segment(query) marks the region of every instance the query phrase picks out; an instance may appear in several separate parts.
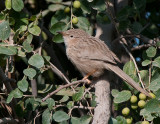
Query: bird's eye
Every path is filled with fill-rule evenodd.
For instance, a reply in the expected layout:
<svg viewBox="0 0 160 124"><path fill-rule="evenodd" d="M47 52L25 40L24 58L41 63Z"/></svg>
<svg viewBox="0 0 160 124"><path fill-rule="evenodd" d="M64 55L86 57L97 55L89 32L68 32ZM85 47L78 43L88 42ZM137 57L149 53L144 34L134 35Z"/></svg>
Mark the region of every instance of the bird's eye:
<svg viewBox="0 0 160 124"><path fill-rule="evenodd" d="M73 35L69 36L72 38L73 38Z"/></svg>

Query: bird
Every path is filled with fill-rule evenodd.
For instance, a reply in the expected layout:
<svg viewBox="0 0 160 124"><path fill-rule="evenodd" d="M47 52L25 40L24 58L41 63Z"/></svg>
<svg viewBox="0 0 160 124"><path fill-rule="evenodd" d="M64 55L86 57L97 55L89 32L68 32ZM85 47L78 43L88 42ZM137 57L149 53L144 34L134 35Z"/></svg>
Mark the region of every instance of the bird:
<svg viewBox="0 0 160 124"><path fill-rule="evenodd" d="M82 74L85 77L91 76L95 78L97 78L104 74L105 70L111 71L113 72L125 81L134 88L146 95L150 97L149 93L145 90L140 87L138 83L137 83L129 76L123 71L118 67L117 63L121 61L118 58L110 49L105 43L105 42L101 40L90 35L83 30L81 29L70 29L66 31L59 32L62 36L64 40L64 42L66 49L66 54L68 58L73 64Z"/></svg>

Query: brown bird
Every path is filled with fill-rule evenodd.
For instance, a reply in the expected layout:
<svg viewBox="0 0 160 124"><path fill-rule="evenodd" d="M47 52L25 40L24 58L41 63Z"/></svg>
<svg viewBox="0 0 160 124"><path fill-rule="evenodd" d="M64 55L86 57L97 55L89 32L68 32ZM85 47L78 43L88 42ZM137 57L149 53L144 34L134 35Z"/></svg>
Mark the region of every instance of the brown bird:
<svg viewBox="0 0 160 124"><path fill-rule="evenodd" d="M107 70L112 71L129 84L133 87L137 89L139 91L150 97L149 93L143 89L130 77L121 70L117 65L118 58L109 48L104 42L99 39L95 38L96 37L91 36L84 31L80 29L71 29L63 32L59 32L62 34L66 48L66 53L68 58L77 68L82 74L83 76L87 75L91 75L93 77L98 77L102 75L103 75L104 71Z"/></svg>

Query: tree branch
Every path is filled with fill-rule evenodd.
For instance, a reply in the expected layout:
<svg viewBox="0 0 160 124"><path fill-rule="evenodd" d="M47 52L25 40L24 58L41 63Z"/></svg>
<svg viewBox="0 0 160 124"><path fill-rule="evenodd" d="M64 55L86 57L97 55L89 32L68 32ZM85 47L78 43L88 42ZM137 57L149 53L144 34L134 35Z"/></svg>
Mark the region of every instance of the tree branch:
<svg viewBox="0 0 160 124"><path fill-rule="evenodd" d="M122 42L122 45L125 49L127 53L128 53L134 64L137 71L137 72L139 79L140 82L143 88L144 89L145 89L144 85L142 81L142 78L141 78L139 70L135 60L131 53L129 51L123 43ZM124 37L123 39L122 37L122 41L125 42L127 42Z"/></svg>
<svg viewBox="0 0 160 124"><path fill-rule="evenodd" d="M80 81L76 81L65 85L61 86L57 89L54 91L50 93L45 97L42 99L42 102L46 100L46 99L50 97L59 91L70 86L81 83L87 83L87 81L85 80L78 80Z"/></svg>
<svg viewBox="0 0 160 124"><path fill-rule="evenodd" d="M99 79L95 81L96 85L95 83L95 90L96 100L95 98L97 105L94 110L94 115L92 124L108 124L110 117L111 114L110 109L111 104L110 101L110 84L108 78L110 77L105 75L99 78Z"/></svg>

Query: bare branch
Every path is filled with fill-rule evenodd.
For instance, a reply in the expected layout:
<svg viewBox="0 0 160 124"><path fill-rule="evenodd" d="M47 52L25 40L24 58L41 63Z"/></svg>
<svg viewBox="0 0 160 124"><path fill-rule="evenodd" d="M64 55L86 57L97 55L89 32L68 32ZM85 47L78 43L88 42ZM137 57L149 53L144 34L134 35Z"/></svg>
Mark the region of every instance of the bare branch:
<svg viewBox="0 0 160 124"><path fill-rule="evenodd" d="M59 69L50 62L49 63L51 66L52 71L56 73L59 77L69 84L70 82L69 81Z"/></svg>
<svg viewBox="0 0 160 124"><path fill-rule="evenodd" d="M134 58L130 52L122 42L122 45L125 49L127 53L128 53L134 64L137 71L138 76L141 84L143 88L144 89L145 89L144 85L142 81L142 79L140 75L140 73L138 67ZM125 42L126 42L125 38L122 38L122 41Z"/></svg>
<svg viewBox="0 0 160 124"><path fill-rule="evenodd" d="M149 44L142 44L144 45L140 45L130 49L132 50L130 51L140 50L144 48L147 48L153 45Z"/></svg>
<svg viewBox="0 0 160 124"><path fill-rule="evenodd" d="M70 86L81 83L87 83L87 80L78 80L80 81L76 81L65 85L61 86L57 89L54 91L50 93L45 97L42 99L42 102L46 100L46 99L50 97L59 91Z"/></svg>

